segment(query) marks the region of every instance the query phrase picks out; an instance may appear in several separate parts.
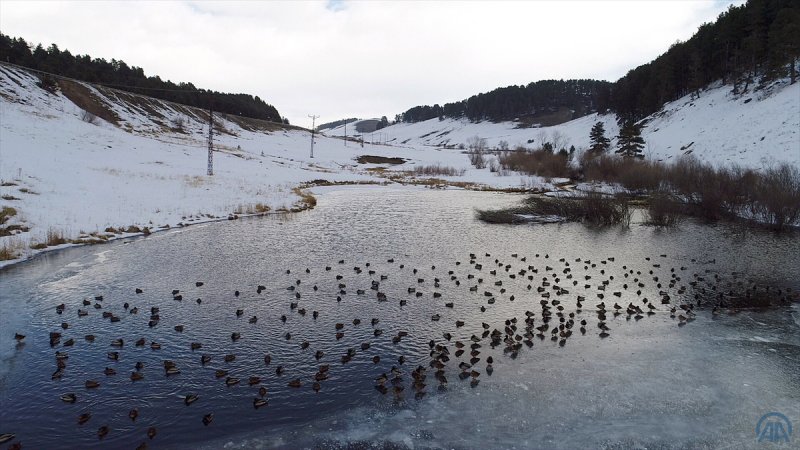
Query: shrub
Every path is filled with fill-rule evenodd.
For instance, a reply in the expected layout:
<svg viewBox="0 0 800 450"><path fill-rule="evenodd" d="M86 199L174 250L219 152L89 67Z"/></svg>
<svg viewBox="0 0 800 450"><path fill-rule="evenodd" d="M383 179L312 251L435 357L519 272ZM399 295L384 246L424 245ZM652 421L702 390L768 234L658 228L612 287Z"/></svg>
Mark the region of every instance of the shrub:
<svg viewBox="0 0 800 450"><path fill-rule="evenodd" d="M499 210L478 210L477 218L488 223L518 223L527 221L519 215L557 216L569 221L581 221L588 224L601 226L617 224L627 225L630 223L631 211L627 197L623 196L609 196L597 193L591 193L585 197L575 198L556 198L532 196L525 200L522 206Z"/></svg>
<svg viewBox="0 0 800 450"><path fill-rule="evenodd" d="M44 74L39 76L39 82L37 82L37 86L53 94L55 94L58 89L58 83L55 78L49 75Z"/></svg>
<svg viewBox="0 0 800 450"><path fill-rule="evenodd" d="M554 154L544 149L530 151L524 151L504 152L499 155L499 162L502 168L533 175L537 175L548 178L553 178L557 177L568 178L573 177L575 174L569 165L568 155L562 154Z"/></svg>
<svg viewBox="0 0 800 450"><path fill-rule="evenodd" d="M173 128L174 131L183 132L184 130L185 125L185 121L184 117L180 116L178 116L172 119L171 120L171 124Z"/></svg>
<svg viewBox="0 0 800 450"><path fill-rule="evenodd" d="M682 220L684 212L681 202L669 191L664 190L653 193L649 199L648 207L645 211L645 223L649 225L668 227L677 225Z"/></svg>
<svg viewBox="0 0 800 450"><path fill-rule="evenodd" d="M755 185L753 212L758 219L777 230L796 224L800 218L800 168L785 163L778 166L767 169Z"/></svg>
<svg viewBox="0 0 800 450"><path fill-rule="evenodd" d="M448 166L444 166L438 163L437 164L431 165L415 166L414 171L414 175L430 175L453 176L461 176L465 174L465 169L458 169Z"/></svg>
<svg viewBox="0 0 800 450"><path fill-rule="evenodd" d="M90 112L85 110L84 109L81 113L81 120L87 123L94 124L95 124L97 120L97 116Z"/></svg>
<svg viewBox="0 0 800 450"><path fill-rule="evenodd" d="M470 163L477 169L482 169L486 167L486 162L484 157L482 151L471 151L469 154Z"/></svg>
<svg viewBox="0 0 800 450"><path fill-rule="evenodd" d="M590 152L585 152L581 160L581 164L584 176L587 180L608 182L612 183L616 182L628 189L635 191L651 191L659 189L666 176L666 171L663 164L635 159L616 156L604 155L597 156Z"/></svg>
<svg viewBox="0 0 800 450"><path fill-rule="evenodd" d="M628 199L625 195L610 196L595 192L590 192L585 196L578 200L582 207L583 220L594 225L608 225L617 224L630 225L631 211Z"/></svg>

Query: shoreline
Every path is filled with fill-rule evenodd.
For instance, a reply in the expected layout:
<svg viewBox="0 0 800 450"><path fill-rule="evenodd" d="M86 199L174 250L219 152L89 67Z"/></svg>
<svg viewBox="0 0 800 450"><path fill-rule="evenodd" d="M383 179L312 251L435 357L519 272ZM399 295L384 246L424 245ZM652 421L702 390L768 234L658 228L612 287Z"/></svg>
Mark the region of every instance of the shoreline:
<svg viewBox="0 0 800 450"><path fill-rule="evenodd" d="M298 184L291 189L301 198L289 209L240 214L230 213L227 217L199 218L189 223L181 221L174 225L168 225L145 231L116 233L103 239L80 242L78 238L66 243L38 249L26 247L26 254L18 258L4 261L0 261L0 273L7 268L36 259L39 255L76 247L99 245L124 239L137 238L169 230L186 228L194 225L207 224L216 222L290 214L302 212L314 209L316 202L314 195L323 195L327 192L355 188L362 189L368 187L386 187L390 186L402 189L422 189L467 190L485 192L493 192L511 194L530 194L551 192L526 191L516 188L495 188L490 186L472 183L468 186L464 186L459 183L452 184L447 180L435 179L443 182L432 184L425 178L420 180L414 179L392 179L377 177L380 181L376 180L372 182L358 181L331 182L326 180L311 181Z"/></svg>

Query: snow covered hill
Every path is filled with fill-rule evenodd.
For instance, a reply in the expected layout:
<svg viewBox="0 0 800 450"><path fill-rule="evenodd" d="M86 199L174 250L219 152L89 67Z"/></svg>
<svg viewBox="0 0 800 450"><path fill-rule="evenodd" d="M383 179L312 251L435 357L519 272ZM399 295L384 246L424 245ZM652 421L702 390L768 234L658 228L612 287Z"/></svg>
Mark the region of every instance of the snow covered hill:
<svg viewBox="0 0 800 450"><path fill-rule="evenodd" d="M718 165L738 165L757 168L780 162L800 163L800 82L789 86L787 80L780 80L759 91L736 95L732 94L731 87L717 84L703 91L698 99L693 100L688 96L667 104L661 111L647 118L642 134L646 142L645 154L648 158L667 162L688 153L703 161ZM413 124L399 123L365 135L368 142L379 141L395 145L416 146L424 145L438 147L466 145L468 140L476 136L486 139L489 147L499 147L502 140L511 147L539 148L543 142L555 142L557 148L574 146L579 150L589 146L589 130L598 121L603 121L607 137L615 137L619 130L615 116L592 114L557 126L537 128L518 128L514 122L488 122L472 123L466 120L434 119ZM339 127L324 131L328 136L342 136L344 127ZM353 124L348 124L348 134L353 135Z"/></svg>
<svg viewBox="0 0 800 450"><path fill-rule="evenodd" d="M472 168L466 155L458 150L437 151L425 146L358 145L342 139L316 135L313 160L310 156L310 132L304 129L233 117L216 118L215 128L214 176L207 176L207 111L73 81L60 81L61 89L54 94L38 86L39 78L27 71L0 63L0 210L0 256L28 257L38 252L37 248L63 240L96 241L165 227L224 219L233 214L288 210L304 207L298 187L316 180L352 183L387 183L380 170L409 171L419 166L440 165L455 168L460 174L452 180L501 188L548 186L538 177L516 174L498 174ZM356 162L363 155L402 159L404 164L394 165ZM403 174L393 178L404 182Z"/></svg>

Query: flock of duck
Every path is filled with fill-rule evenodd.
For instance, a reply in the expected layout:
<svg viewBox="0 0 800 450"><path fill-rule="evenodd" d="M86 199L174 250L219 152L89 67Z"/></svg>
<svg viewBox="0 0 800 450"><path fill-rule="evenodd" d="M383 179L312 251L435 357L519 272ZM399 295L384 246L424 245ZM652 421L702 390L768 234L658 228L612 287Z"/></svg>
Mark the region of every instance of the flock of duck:
<svg viewBox="0 0 800 450"><path fill-rule="evenodd" d="M543 344L563 347L576 336L596 334L601 340L610 337L615 318L637 321L661 313L683 326L696 320L698 308L710 310L712 316L723 313L735 313L748 299L768 297L786 302L798 298L795 292L761 286L737 273L721 275L710 268L694 272L685 267L662 267L667 255L646 259L643 269L616 263L614 256L599 260L554 258L537 254L530 258L514 254L502 260L488 253L472 254L448 268L412 268L389 258L380 270L369 263L347 269L344 260L323 268L316 280L330 280L323 292L334 293L323 306L306 300L322 288L307 282L312 269L287 270L278 277L286 283L286 295L259 284L254 291L257 297L268 291L286 299L277 301L285 310L248 310L247 304L235 302L243 295L239 290L231 293L230 311L219 309L218 314L232 314L254 326L282 327L292 315L310 316L312 328L323 314L338 319L329 331L333 346L341 341L350 328L370 325L372 339L329 356L314 343L281 330L282 337L287 343L296 342L296 351L312 354L316 363L304 373L289 374L285 366L277 363L288 356L266 353L258 358L264 362L250 377L238 378L225 369L209 369L210 375L229 387L247 384L253 391L250 406L258 410L269 405L270 393L264 382L272 372L276 378L286 375L285 388L324 391L323 385L341 366L370 351L376 342L385 340L394 346L415 332L401 329L391 336L384 336L380 317L342 319L336 312L341 301L389 303L396 302L401 309L434 302L438 310L429 316L437 335L411 336L428 347L406 354L397 351L365 357L375 366L371 383L380 395L390 395L400 402L408 394L419 400L432 390L445 391L454 379L477 388L483 375L490 376L502 358L514 359L527 349ZM53 371L49 377L55 382L69 375L70 348L94 343L105 352L108 366L83 383L86 390L103 390L102 376L111 377L122 371L132 382L145 383L156 374L145 370L145 363L137 362L129 371L119 366L120 357L131 346L162 350L161 343L139 336L115 338L109 342L96 342L96 335L72 336L68 316L76 320L102 319L114 323L136 314L148 314L147 329L158 329L162 311L170 301L148 306L146 291L138 287L127 300L107 300L101 295L58 305L53 309L60 326L48 336L50 346L55 349ZM87 409L74 419L81 428L98 421L97 437L102 440L114 429ZM187 341L184 346L197 353L197 364L205 369L217 356L203 352L205 342ZM182 368L169 358L162 359L163 378L180 375ZM506 302L516 302L508 311L525 311L520 315L497 320L498 314L480 315L492 309L502 316ZM215 416L207 407L197 415L198 424L212 426ZM187 407L202 399L202 392L186 392L181 402ZM65 392L59 396L64 403L82 402L82 392ZM144 430L142 449L160 433L154 425ZM189 301L187 293L174 288L170 299L203 303L202 297ZM402 290L387 286L387 280L410 279ZM230 345L234 346L244 333L231 330ZM221 357L227 364L236 361L237 354L229 352ZM141 413L133 407L127 415L134 424ZM0 434L0 444L16 439L12 433ZM696 262L695 266L713 267L714 261ZM173 331L182 334L186 325L174 325ZM202 292L204 282L196 281L195 290ZM17 332L15 339L22 343L27 337ZM417 327L400 319L400 326ZM22 448L19 441L8 448ZM352 282L361 284L349 292Z"/></svg>

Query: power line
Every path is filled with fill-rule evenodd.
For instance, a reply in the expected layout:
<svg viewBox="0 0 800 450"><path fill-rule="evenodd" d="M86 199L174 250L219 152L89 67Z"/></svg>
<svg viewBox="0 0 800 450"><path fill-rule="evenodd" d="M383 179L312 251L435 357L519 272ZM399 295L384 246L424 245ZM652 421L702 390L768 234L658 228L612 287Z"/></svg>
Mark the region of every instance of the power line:
<svg viewBox="0 0 800 450"><path fill-rule="evenodd" d="M308 117L312 118L311 137L311 147L310 158L314 158L314 152L313 154L314 145L315 119L319 117L318 115L309 115Z"/></svg>
<svg viewBox="0 0 800 450"><path fill-rule="evenodd" d="M208 143L208 159L207 176L213 176L213 102L210 102L209 107L209 120Z"/></svg>

